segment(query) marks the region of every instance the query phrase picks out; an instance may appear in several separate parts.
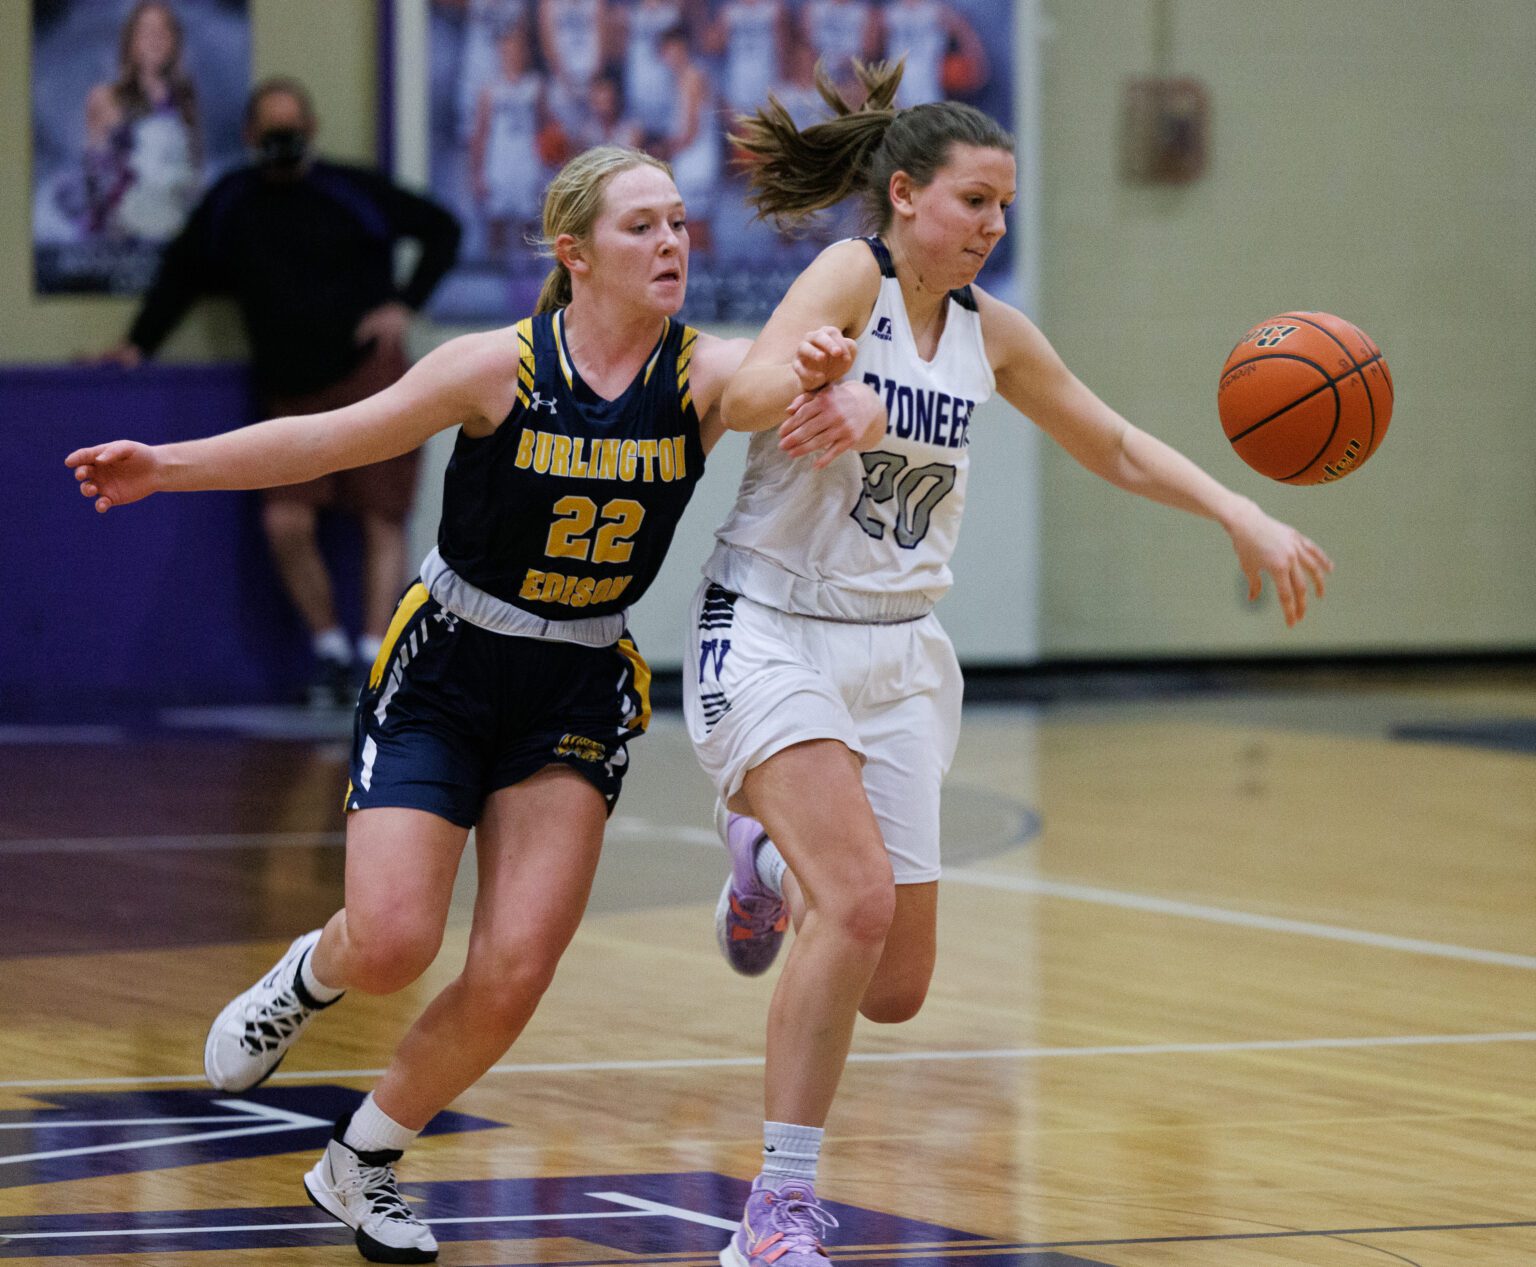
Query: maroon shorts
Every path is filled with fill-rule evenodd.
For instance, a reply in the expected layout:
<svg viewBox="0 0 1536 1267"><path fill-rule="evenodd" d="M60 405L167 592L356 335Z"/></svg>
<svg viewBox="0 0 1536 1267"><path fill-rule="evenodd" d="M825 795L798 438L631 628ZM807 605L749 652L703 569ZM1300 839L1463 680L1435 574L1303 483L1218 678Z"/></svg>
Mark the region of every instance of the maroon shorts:
<svg viewBox="0 0 1536 1267"><path fill-rule="evenodd" d="M265 501L295 503L321 508L335 508L355 515L377 517L393 523L403 523L414 503L420 452L416 450L387 460L322 476L310 481L273 487L262 491ZM371 396L395 383L408 368L402 346L380 341L346 377L316 392L268 396L264 402L267 417L304 415L341 408Z"/></svg>

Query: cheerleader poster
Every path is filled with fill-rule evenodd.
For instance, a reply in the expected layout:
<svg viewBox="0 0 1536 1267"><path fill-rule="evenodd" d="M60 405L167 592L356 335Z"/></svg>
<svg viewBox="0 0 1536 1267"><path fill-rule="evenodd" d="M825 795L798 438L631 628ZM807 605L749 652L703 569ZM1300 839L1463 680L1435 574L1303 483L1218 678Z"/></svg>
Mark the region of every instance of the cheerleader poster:
<svg viewBox="0 0 1536 1267"><path fill-rule="evenodd" d="M858 207L850 203L793 238L754 218L727 135L737 114L754 112L773 94L803 127L826 115L815 87L815 66L821 61L851 100L859 99L852 62L906 59L899 106L946 99L967 101L1009 125L1014 121L1013 5L989 0L429 0L424 23L429 85L425 94L427 171L401 175L423 177L434 197L455 210L466 230L460 264L434 295L432 313L442 320L495 320L531 309L548 264L528 243L539 236L543 191L560 164L585 148L608 142L638 147L668 161L686 205L692 246L686 317L697 321L758 322L766 316L800 270L826 243L862 230ZM1010 273L1011 243L1005 238L982 277L985 284Z"/></svg>
<svg viewBox="0 0 1536 1267"><path fill-rule="evenodd" d="M35 289L39 293L142 293L154 275L161 252L212 179L242 160L242 113L249 82L250 47L247 0L32 0L32 213Z"/></svg>

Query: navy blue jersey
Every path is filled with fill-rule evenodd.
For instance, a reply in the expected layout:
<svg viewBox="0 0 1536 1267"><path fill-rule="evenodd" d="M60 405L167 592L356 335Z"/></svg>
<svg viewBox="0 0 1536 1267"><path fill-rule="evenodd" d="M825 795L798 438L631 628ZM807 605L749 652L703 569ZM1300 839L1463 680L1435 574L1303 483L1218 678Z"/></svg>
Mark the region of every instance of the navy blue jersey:
<svg viewBox="0 0 1536 1267"><path fill-rule="evenodd" d="M670 319L643 369L617 400L603 400L581 378L565 345L563 310L523 320L514 327L520 353L516 404L496 432L479 440L460 432L445 475L438 553L459 577L495 597L549 620L564 620L619 612L635 602L653 581L704 466L699 420L691 395L688 370L698 331Z"/></svg>

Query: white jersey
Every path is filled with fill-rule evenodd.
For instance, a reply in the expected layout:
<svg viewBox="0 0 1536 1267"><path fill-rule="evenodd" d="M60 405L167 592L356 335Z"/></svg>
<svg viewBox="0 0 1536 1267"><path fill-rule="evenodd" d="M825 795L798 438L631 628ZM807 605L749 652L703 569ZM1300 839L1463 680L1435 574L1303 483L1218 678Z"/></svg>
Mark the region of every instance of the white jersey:
<svg viewBox="0 0 1536 1267"><path fill-rule="evenodd" d="M779 7L773 0L753 0L749 3L727 3L720 12L727 32L724 83L725 100L734 110L751 111L763 105L779 70Z"/></svg>
<svg viewBox="0 0 1536 1267"><path fill-rule="evenodd" d="M464 22L461 47L461 60L456 77L460 138L468 138L474 128L476 103L482 89L500 76L500 66L497 44L502 34L527 17L527 0L470 0Z"/></svg>
<svg viewBox="0 0 1536 1267"><path fill-rule="evenodd" d="M805 29L808 40L835 79L842 80L851 74L850 59L863 57L871 10L865 0L810 0L805 9Z"/></svg>
<svg viewBox="0 0 1536 1267"><path fill-rule="evenodd" d="M485 179L488 190L487 213L494 217L514 217L531 220L539 218L545 176L537 151L539 108L543 90L543 75L528 72L512 82L502 78L487 89L489 106L489 132L485 155Z"/></svg>
<svg viewBox="0 0 1536 1267"><path fill-rule="evenodd" d="M943 7L935 0L916 0L916 3L894 3L884 11L886 34L885 58L891 62L905 57L905 68L896 103L903 108L944 99L942 84L942 64L948 43Z"/></svg>
<svg viewBox="0 0 1536 1267"><path fill-rule="evenodd" d="M865 238L881 267L881 288L847 378L873 386L887 407L886 439L876 451L843 454L821 471L780 451L776 428L754 434L736 505L716 534L718 545L704 567L705 575L723 588L782 611L837 620L879 622L913 619L928 613L953 583L949 563L959 536L969 463L969 426L973 411L991 395L995 381L983 344L980 317L971 288L951 292L942 337L931 361L919 356L889 252L878 238Z"/></svg>
<svg viewBox="0 0 1536 1267"><path fill-rule="evenodd" d="M551 6L554 37L559 43L558 59L562 76L571 83L584 88L601 68L602 55L601 42L602 32L601 7L597 0L548 0Z"/></svg>
<svg viewBox="0 0 1536 1267"><path fill-rule="evenodd" d="M661 2L655 4L641 3L630 9L625 78L625 97L627 111L637 118L646 132L658 136L666 136L670 129L677 90L675 77L660 53L660 37L681 20L682 12L679 3Z"/></svg>

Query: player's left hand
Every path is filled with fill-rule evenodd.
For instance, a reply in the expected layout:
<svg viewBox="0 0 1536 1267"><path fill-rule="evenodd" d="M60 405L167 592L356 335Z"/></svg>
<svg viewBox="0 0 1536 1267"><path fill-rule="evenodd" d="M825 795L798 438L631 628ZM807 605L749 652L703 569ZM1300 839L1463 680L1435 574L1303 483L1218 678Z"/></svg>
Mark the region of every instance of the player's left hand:
<svg viewBox="0 0 1536 1267"><path fill-rule="evenodd" d="M802 393L790 403L786 420L779 428L779 448L793 458L816 454L813 467L821 470L845 451L873 449L885 435L886 412L878 395L865 384L841 382L815 392Z"/></svg>
<svg viewBox="0 0 1536 1267"><path fill-rule="evenodd" d="M792 367L803 392L809 393L838 380L851 369L857 353L857 343L843 334L837 327L828 325L812 331L806 335L797 348Z"/></svg>
<svg viewBox="0 0 1536 1267"><path fill-rule="evenodd" d="M1325 576L1333 571L1334 563L1321 548L1294 528L1267 515L1255 504L1249 503L1227 526L1242 568L1249 581L1249 600L1256 600L1261 592L1265 572L1272 578L1287 626L1294 626L1306 613L1309 577L1320 599L1325 593Z"/></svg>
<svg viewBox="0 0 1536 1267"><path fill-rule="evenodd" d="M403 302L392 300L372 309L361 318L354 332L355 343L360 346L375 341L383 345L403 344L412 316L412 310Z"/></svg>

